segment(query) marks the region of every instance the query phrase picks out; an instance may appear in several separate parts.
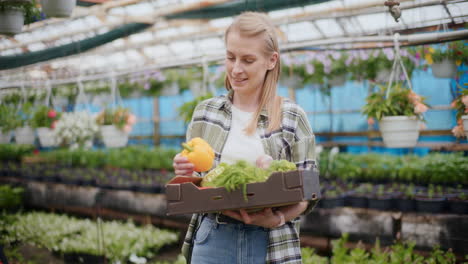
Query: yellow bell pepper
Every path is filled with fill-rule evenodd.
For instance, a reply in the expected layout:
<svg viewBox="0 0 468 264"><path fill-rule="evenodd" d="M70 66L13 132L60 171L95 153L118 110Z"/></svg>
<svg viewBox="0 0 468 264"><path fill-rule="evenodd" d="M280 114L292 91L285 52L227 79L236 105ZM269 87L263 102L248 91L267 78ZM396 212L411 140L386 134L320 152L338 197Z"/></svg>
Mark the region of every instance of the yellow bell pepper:
<svg viewBox="0 0 468 264"><path fill-rule="evenodd" d="M205 141L198 137L194 138L188 142L181 144L185 148L181 153L182 156L187 158L194 166L194 170L198 172L203 172L207 171L212 168L213 163L214 159L214 152L210 145Z"/></svg>

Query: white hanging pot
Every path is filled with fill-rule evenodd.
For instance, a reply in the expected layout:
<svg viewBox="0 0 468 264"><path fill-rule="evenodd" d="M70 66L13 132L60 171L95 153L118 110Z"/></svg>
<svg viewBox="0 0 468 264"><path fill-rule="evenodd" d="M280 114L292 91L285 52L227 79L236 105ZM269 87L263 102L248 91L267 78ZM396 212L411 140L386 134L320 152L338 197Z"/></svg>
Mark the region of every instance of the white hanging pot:
<svg viewBox="0 0 468 264"><path fill-rule="evenodd" d="M38 129L37 127L37 132L39 140L40 145L43 147L53 147L57 146L57 143L55 141L54 133L52 129L45 127L39 127Z"/></svg>
<svg viewBox="0 0 468 264"><path fill-rule="evenodd" d="M126 146L126 145L128 141L128 134L123 131L118 129L116 126L112 125L104 125L106 126L101 126L101 133L102 139L106 147L121 147Z"/></svg>
<svg viewBox="0 0 468 264"><path fill-rule="evenodd" d="M462 119L463 124L465 135L468 139L468 115L464 115L461 117Z"/></svg>
<svg viewBox="0 0 468 264"><path fill-rule="evenodd" d="M43 12L45 13L47 17L70 17L74 8L76 5L76 0L41 0L41 4Z"/></svg>
<svg viewBox="0 0 468 264"><path fill-rule="evenodd" d="M444 59L443 61L435 63L433 63L431 67L433 76L440 78L451 78L455 77L457 71L457 67L454 61L450 59Z"/></svg>
<svg viewBox="0 0 468 264"><path fill-rule="evenodd" d="M19 144L34 144L35 137L34 130L29 126L23 126L25 127L20 127L15 129L15 135L16 143Z"/></svg>
<svg viewBox="0 0 468 264"><path fill-rule="evenodd" d="M333 76L333 77L329 79L329 84L332 86L343 86L345 84L346 80L346 76L345 74L341 74L339 75Z"/></svg>
<svg viewBox="0 0 468 264"><path fill-rule="evenodd" d="M22 32L22 28L24 24L24 15L22 11L23 10L15 9L6 9L2 11L0 11L0 34L8 34L6 35L17 34L21 32Z"/></svg>
<svg viewBox="0 0 468 264"><path fill-rule="evenodd" d="M419 119L414 116L386 116L379 122L379 126L380 130L385 146L391 148L397 148L412 147L416 146L418 140L419 134Z"/></svg>
<svg viewBox="0 0 468 264"><path fill-rule="evenodd" d="M0 143L2 144L6 144L10 142L11 138L11 131L3 132L0 130Z"/></svg>

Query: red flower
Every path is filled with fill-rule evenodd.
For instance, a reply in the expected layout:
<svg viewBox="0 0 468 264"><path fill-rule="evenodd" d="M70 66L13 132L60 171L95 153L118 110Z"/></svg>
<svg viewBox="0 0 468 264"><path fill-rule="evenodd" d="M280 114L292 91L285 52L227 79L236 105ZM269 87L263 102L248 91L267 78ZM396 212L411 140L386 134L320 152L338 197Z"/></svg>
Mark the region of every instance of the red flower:
<svg viewBox="0 0 468 264"><path fill-rule="evenodd" d="M55 118L57 115L56 111L52 110L50 110L47 115L49 118Z"/></svg>
<svg viewBox="0 0 468 264"><path fill-rule="evenodd" d="M39 154L39 150L37 149L36 148L33 152L34 155L38 155Z"/></svg>
<svg viewBox="0 0 468 264"><path fill-rule="evenodd" d="M55 128L57 121L58 120L56 120L52 122L50 127L51 129L55 129Z"/></svg>

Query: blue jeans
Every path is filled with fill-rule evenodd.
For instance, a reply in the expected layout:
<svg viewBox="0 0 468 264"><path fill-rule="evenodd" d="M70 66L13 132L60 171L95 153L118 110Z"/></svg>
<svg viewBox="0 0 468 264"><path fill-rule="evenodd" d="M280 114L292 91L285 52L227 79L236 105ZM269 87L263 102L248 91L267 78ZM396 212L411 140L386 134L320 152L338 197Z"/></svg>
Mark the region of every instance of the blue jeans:
<svg viewBox="0 0 468 264"><path fill-rule="evenodd" d="M269 229L252 225L227 223L225 224L219 224L214 220L204 217L200 226L195 235L191 261L194 264L261 264L265 262L269 237Z"/></svg>

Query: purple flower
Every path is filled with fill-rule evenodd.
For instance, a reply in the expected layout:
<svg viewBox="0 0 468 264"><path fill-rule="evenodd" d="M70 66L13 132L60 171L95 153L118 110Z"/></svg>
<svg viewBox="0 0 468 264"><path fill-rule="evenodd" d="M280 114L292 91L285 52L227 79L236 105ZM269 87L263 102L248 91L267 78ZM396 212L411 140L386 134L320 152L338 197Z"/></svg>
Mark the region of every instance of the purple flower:
<svg viewBox="0 0 468 264"><path fill-rule="evenodd" d="M306 72L311 75L315 72L315 68L313 64L311 63L306 63L305 68L306 68Z"/></svg>
<svg viewBox="0 0 468 264"><path fill-rule="evenodd" d="M332 51L331 53L331 57L335 60L337 60L341 58L341 53L336 51Z"/></svg>
<svg viewBox="0 0 468 264"><path fill-rule="evenodd" d="M284 65L289 66L293 63L292 62L291 59L289 55L284 55L282 59L284 64Z"/></svg>
<svg viewBox="0 0 468 264"><path fill-rule="evenodd" d="M151 83L147 82L144 84L144 88L145 90L149 90L150 88L150 84Z"/></svg>
<svg viewBox="0 0 468 264"><path fill-rule="evenodd" d="M369 54L364 50L360 50L360 58L363 60L368 60L369 56Z"/></svg>

